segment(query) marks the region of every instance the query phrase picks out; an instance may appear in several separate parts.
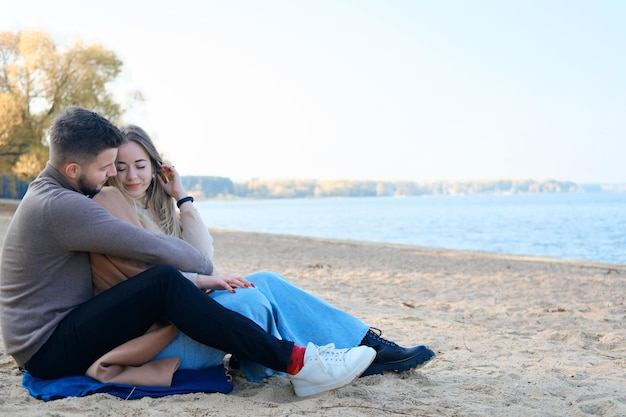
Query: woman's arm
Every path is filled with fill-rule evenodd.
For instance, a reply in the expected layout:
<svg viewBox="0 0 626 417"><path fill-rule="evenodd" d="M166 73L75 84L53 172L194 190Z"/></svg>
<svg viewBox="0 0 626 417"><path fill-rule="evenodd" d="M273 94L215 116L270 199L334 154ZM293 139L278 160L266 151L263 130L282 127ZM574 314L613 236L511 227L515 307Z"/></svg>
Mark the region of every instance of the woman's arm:
<svg viewBox="0 0 626 417"><path fill-rule="evenodd" d="M203 221L198 210L194 206L188 205L192 208L180 213L180 218L182 229L182 238L195 247L212 260L214 253L213 239L207 227Z"/></svg>
<svg viewBox="0 0 626 417"><path fill-rule="evenodd" d="M184 203L179 207L180 221L182 232L182 239L189 243L212 260L214 253L213 239L206 225L203 221L199 212L191 200ZM160 177L159 180L165 192L177 201L189 195L182 185L182 180L177 170L170 164L164 163L162 167L164 174L168 177L168 182L163 181ZM214 265L214 271L212 275L218 275Z"/></svg>

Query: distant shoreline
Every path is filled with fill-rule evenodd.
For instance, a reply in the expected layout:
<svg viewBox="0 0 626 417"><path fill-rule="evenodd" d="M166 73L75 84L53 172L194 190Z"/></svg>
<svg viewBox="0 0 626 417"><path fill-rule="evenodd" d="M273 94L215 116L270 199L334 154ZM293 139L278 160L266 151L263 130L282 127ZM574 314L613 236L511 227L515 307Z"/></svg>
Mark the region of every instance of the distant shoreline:
<svg viewBox="0 0 626 417"><path fill-rule="evenodd" d="M362 240L355 240L335 238L317 237L277 233L259 232L229 228L210 227L212 233L215 231L224 233L247 234L261 237L265 235L279 237L308 239L321 242L327 241L340 243L381 246L400 249L415 249L433 254L454 253L463 254L476 257L487 257L496 259L522 261L543 262L557 263L575 265L585 265L589 267L607 268L624 267L624 264L607 262L584 260L566 259L555 257L532 255L523 255L504 253L447 248L395 243L378 242ZM0 228L0 231L4 232L10 218L17 208L21 200L13 199L0 199L0 215L6 222L5 227Z"/></svg>
<svg viewBox="0 0 626 417"><path fill-rule="evenodd" d="M347 190L342 193L317 195L311 193L307 194L299 194L289 190L286 194L279 194L270 192L265 193L239 195L230 192L224 193L203 190L198 191L196 186L187 184L187 188L193 190L189 194L199 201L258 200L291 199L357 198L362 197L396 197L400 198L409 197L424 197L486 195L542 194L583 193L626 193L626 184L620 183L610 184L600 183L576 184L576 189L568 190L564 189L556 190L538 190L540 191L502 189L483 191L468 191L448 190L437 192L425 192L413 194L377 194L370 192L362 194L352 194ZM10 210L16 208L22 198L0 198L0 210ZM297 182L297 180L274 181L279 184ZM182 177L186 179L195 177Z"/></svg>

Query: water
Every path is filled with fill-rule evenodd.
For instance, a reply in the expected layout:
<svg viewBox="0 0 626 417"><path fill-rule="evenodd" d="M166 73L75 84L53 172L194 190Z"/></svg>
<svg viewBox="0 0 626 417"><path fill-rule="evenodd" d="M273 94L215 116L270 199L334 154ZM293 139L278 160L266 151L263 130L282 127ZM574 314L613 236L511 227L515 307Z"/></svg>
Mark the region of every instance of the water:
<svg viewBox="0 0 626 417"><path fill-rule="evenodd" d="M626 264L626 193L589 192L583 193L490 195L407 197L403 198L381 197L216 201L198 202L197 206L209 227L294 235L404 244L442 248L480 251Z"/></svg>

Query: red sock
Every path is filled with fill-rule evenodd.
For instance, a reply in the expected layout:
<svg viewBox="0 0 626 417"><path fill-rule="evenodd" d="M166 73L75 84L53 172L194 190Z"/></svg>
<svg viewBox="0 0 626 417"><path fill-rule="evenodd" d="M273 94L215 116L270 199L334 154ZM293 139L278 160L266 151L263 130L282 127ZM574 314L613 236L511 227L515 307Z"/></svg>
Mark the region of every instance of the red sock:
<svg viewBox="0 0 626 417"><path fill-rule="evenodd" d="M304 364L304 359L306 348L304 347L294 345L291 354L289 358L287 367L286 372L291 375L295 375L303 368Z"/></svg>

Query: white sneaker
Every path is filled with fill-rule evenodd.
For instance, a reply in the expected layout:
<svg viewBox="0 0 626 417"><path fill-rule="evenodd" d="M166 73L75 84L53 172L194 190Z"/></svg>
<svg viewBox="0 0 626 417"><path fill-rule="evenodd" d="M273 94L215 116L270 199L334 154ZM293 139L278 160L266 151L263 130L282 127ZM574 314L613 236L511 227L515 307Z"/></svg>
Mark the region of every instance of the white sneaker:
<svg viewBox="0 0 626 417"><path fill-rule="evenodd" d="M305 354L303 368L295 375L289 376L297 396L308 396L341 387L348 384L366 370L373 361L376 355L376 350L366 346L360 346L348 349L336 349L333 343L319 347L312 343L308 343Z"/></svg>

